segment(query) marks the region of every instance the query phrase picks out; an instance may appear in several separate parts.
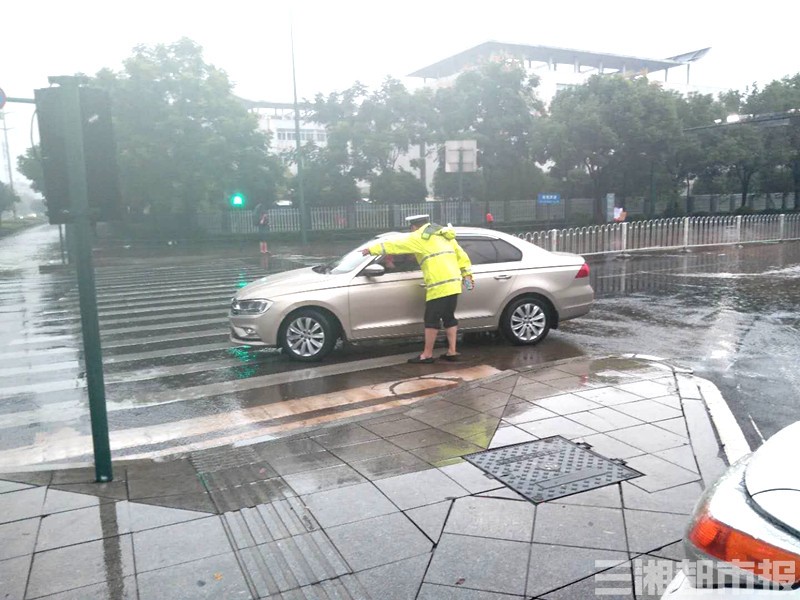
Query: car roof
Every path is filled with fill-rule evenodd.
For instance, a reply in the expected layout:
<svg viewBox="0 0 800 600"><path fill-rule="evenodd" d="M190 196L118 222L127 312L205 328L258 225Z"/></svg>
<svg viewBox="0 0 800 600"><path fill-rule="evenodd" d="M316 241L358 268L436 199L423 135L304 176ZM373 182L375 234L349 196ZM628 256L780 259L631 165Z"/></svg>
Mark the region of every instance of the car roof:
<svg viewBox="0 0 800 600"><path fill-rule="evenodd" d="M497 238L506 237L515 237L505 233L483 228L462 226L455 226L453 228L457 235L479 235ZM391 231L376 235L375 239L404 235L408 232L395 231Z"/></svg>

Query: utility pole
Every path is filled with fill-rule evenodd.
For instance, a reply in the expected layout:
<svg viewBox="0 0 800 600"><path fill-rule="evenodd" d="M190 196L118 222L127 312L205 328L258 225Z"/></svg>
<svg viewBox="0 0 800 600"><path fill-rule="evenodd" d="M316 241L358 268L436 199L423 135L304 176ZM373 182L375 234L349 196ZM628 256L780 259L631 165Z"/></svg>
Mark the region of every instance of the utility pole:
<svg viewBox="0 0 800 600"><path fill-rule="evenodd" d="M300 214L301 243L306 246L308 242L306 211L303 184L303 179L302 166L303 162L301 148L300 121L298 100L297 93L294 46L293 31L293 25L290 21L290 30L292 69L294 104L294 113L296 145L297 167L297 178L298 184L297 188Z"/></svg>
<svg viewBox="0 0 800 600"><path fill-rule="evenodd" d="M10 190L13 199L15 193L14 186L12 165L7 133L8 129L6 124L5 113L6 112L0 111L0 116L2 119L2 125L4 136L4 149L7 162L7 167ZM11 202L11 207L14 218L17 216L15 202Z"/></svg>

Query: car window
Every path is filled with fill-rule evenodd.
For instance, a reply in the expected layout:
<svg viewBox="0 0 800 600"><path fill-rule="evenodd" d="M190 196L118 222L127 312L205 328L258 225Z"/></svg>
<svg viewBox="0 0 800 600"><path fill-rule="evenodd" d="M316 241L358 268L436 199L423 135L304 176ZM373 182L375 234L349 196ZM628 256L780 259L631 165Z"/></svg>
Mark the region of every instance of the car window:
<svg viewBox="0 0 800 600"><path fill-rule="evenodd" d="M398 255L385 255L378 258L376 262L383 265L387 273L408 272L417 271L421 270L413 254L400 254Z"/></svg>
<svg viewBox="0 0 800 600"><path fill-rule="evenodd" d="M503 240L493 240L493 244L497 252L497 262L505 262L522 261L522 251L511 244Z"/></svg>
<svg viewBox="0 0 800 600"><path fill-rule="evenodd" d="M501 240L486 238L459 238L459 243L468 255L473 265L488 264L518 261L522 260L522 252L511 244L505 241Z"/></svg>
<svg viewBox="0 0 800 600"><path fill-rule="evenodd" d="M472 265L491 264L497 262L497 250L494 245L492 240L488 238L462 238L457 241L469 257Z"/></svg>

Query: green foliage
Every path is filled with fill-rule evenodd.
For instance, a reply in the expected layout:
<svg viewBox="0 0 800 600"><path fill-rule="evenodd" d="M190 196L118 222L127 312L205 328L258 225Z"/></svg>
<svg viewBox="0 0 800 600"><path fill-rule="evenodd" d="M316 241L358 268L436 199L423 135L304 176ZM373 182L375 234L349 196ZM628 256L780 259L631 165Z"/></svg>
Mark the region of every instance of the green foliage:
<svg viewBox="0 0 800 600"><path fill-rule="evenodd" d="M621 205L634 198L644 198L648 214L654 211L651 201L669 202L668 214L682 214L677 201L691 193L741 193L741 206L753 192L795 193L795 209L800 209L800 118L793 118L787 127L762 128L747 124L710 128L731 113L761 114L800 109L800 74L741 92L733 90L717 96L693 94L683 97L643 78L595 75L584 84L558 92L547 112L537 95L538 78L529 75L517 60L491 61L463 73L448 87L410 91L400 82L389 77L374 91L357 82L345 91L317 95L304 118L325 125L328 145L321 149L308 142L302 149L304 194L309 205L347 205L360 200L358 183L369 183L371 200L376 203L418 202L428 195L422 180L424 160L417 160L417 145L441 156L433 178L436 197L481 200L517 200L534 198L538 192L558 192L567 197L592 197L596 201L594 218L604 220L604 195L613 191ZM269 138L258 126L257 118L234 95L227 73L205 62L200 46L185 38L171 45L138 46L119 72L99 71L93 83L111 91L124 202L134 211L148 208L157 214L226 207L233 192L242 192L250 205L274 202L285 185L285 168L269 151ZM479 171L462 175L445 173L442 157L445 140L477 140ZM42 188L41 168L33 148L17 159L18 167L39 192ZM420 174L399 169L401 156L414 155L409 165ZM297 177L289 186L296 198Z"/></svg>
<svg viewBox="0 0 800 600"><path fill-rule="evenodd" d="M459 194L463 192L463 199L468 201L484 199L486 196L486 189L483 174L479 172L465 173L461 174L462 180L459 185L459 174L455 173L445 173L444 169L437 169L434 174L433 183L435 197L447 200L460 200Z"/></svg>
<svg viewBox="0 0 800 600"><path fill-rule="evenodd" d="M370 190L370 201L383 204L399 204L424 202L427 195L426 187L420 180L411 173L403 170L397 171L386 170L372 179Z"/></svg>
<svg viewBox="0 0 800 600"><path fill-rule="evenodd" d="M26 150L25 154L17 157L17 170L31 182L31 187L35 192L44 193L44 180L41 162L39 159L39 150L37 145Z"/></svg>
<svg viewBox="0 0 800 600"><path fill-rule="evenodd" d="M309 206L318 205L350 205L359 200L360 193L354 179L351 175L344 173L331 157L332 152L327 149L322 149L311 146L304 148L304 159L302 172L304 200ZM290 183L292 197L294 205L298 206L298 179L295 175Z"/></svg>
<svg viewBox="0 0 800 600"><path fill-rule="evenodd" d="M473 139L477 142L481 184L464 181L465 196L482 200L519 200L533 197L544 180L541 170L535 165L534 144L536 118L544 112L544 106L535 94L539 79L528 75L520 65L512 61L486 63L481 68L462 73L451 87L439 89L434 99L437 118L433 125L435 140L440 144L447 140ZM435 194L440 197L457 197L452 187L458 185L457 175L451 176L443 173L444 161L440 160L435 186Z"/></svg>
<svg viewBox="0 0 800 600"><path fill-rule="evenodd" d="M268 136L258 128L257 118L233 95L231 82L225 72L204 61L201 48L191 40L183 39L174 44L136 47L120 73L105 69L97 73L94 84L109 90L112 98L120 177L124 201L134 212L148 207L156 213L193 211L224 206L230 193L240 189L253 203L274 201L283 176L283 168L275 157L268 154Z"/></svg>
<svg viewBox="0 0 800 600"><path fill-rule="evenodd" d="M308 117L312 120L325 125L328 133L328 153L326 157L356 179L369 180L385 172L394 170L399 156L408 151L410 146L424 140L427 122L432 111L430 91L410 93L401 82L388 77L377 91L370 92L358 82L344 92L325 95L318 94Z"/></svg>
<svg viewBox="0 0 800 600"><path fill-rule="evenodd" d="M629 197L650 195L650 188L658 181L657 174L665 171L669 156L669 149L675 146L681 138L681 124L678 114L679 97L644 79L631 80L620 76L593 76L586 84L559 92L552 102L550 118L543 123L541 129L540 159L554 162L556 172L567 173L578 168L588 174L592 184L592 195L596 201L595 213L597 219L603 219L603 203L606 192L615 192L622 203Z"/></svg>
<svg viewBox="0 0 800 600"><path fill-rule="evenodd" d="M12 190L10 185L0 181L0 223L3 210L4 211L12 210L14 204L20 202L19 196Z"/></svg>

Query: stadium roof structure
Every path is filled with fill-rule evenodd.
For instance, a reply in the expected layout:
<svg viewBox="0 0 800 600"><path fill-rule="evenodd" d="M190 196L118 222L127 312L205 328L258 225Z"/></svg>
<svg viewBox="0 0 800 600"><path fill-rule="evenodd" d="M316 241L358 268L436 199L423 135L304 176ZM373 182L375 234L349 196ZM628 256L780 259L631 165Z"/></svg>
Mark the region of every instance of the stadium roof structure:
<svg viewBox="0 0 800 600"><path fill-rule="evenodd" d="M711 48L706 48L663 59L655 59L537 45L516 44L488 41L411 73L408 77L418 77L428 79L438 79L448 77L498 55L504 55L532 63L545 63L551 68L563 64L569 65L579 72L587 72L595 70L601 73L619 73L628 74L649 73L668 70L675 67L687 66L703 57Z"/></svg>

